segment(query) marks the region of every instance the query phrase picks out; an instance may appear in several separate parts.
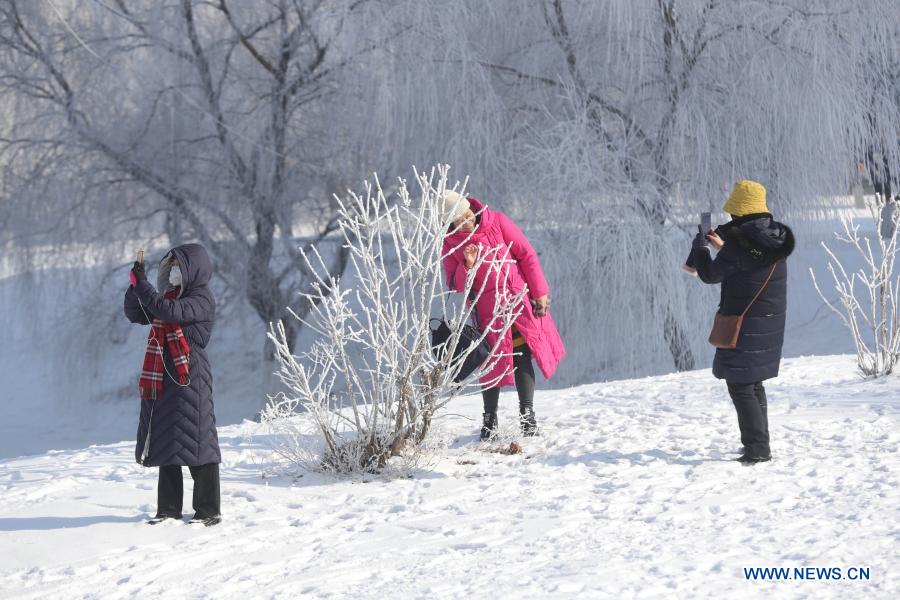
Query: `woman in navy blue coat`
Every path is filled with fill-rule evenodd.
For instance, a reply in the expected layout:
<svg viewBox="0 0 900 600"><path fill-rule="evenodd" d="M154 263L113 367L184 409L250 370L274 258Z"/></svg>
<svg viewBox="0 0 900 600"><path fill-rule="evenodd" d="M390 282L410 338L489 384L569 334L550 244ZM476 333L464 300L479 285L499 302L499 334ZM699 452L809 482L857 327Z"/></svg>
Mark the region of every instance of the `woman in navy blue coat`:
<svg viewBox="0 0 900 600"><path fill-rule="evenodd" d="M723 209L734 217L731 221L702 236L698 234L694 241L691 259L699 277L706 284L721 284L719 312L726 315L740 315L746 310L757 293L762 291L745 316L736 349L716 349L713 367L715 377L725 380L737 413L744 453L738 460L745 463L763 462L771 459L767 412L767 401L763 381L778 376L782 352L787 304L787 258L793 251L796 242L790 227L776 221L768 211L765 198L765 187L755 182L743 180L737 182ZM714 260L710 254L710 243L719 250Z"/></svg>
<svg viewBox="0 0 900 600"><path fill-rule="evenodd" d="M124 313L131 322L146 325L156 318L166 323L179 325L189 348L189 376L187 384L181 384L173 377L178 375L168 344L162 344L165 369L161 397L154 400L142 400L135 455L137 461L144 466L159 466L158 511L151 523L171 518L181 518L183 493L182 466L188 466L195 483L193 498L194 520L210 525L219 522L220 514L219 466L221 456L217 434L213 400L213 378L206 349L215 319L215 300L209 284L212 273L212 264L205 249L200 244L186 244L172 249L160 262L157 286L158 290L179 289L175 299L168 299L148 282L141 263L136 263L132 271L135 283L125 291Z"/></svg>

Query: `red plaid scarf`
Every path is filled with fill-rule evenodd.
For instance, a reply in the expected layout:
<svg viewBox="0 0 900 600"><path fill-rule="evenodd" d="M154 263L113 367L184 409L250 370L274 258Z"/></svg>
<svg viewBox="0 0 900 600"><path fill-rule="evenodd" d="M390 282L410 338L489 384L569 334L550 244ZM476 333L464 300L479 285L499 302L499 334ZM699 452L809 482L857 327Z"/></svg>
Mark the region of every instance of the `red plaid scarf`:
<svg viewBox="0 0 900 600"><path fill-rule="evenodd" d="M166 323L156 317L152 323L139 384L141 398L145 400L154 400L161 396L165 374L163 347L163 340L167 345L171 356L173 360L180 385L187 385L189 381L189 361L190 349L180 325L172 323ZM178 288L165 292L164 298L168 300L177 299Z"/></svg>

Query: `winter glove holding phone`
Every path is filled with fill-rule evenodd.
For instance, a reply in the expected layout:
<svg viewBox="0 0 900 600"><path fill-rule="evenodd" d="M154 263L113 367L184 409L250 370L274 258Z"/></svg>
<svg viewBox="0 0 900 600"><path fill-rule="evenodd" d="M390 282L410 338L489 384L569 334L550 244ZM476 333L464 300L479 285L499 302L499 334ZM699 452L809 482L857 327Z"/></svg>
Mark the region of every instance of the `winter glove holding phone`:
<svg viewBox="0 0 900 600"><path fill-rule="evenodd" d="M709 246L709 242L706 237L706 236L698 232L693 240L692 244L692 248L696 250L702 249L706 248L707 250Z"/></svg>
<svg viewBox="0 0 900 600"><path fill-rule="evenodd" d="M131 269L130 274L131 286L136 287L139 282L147 280L144 264L136 261L133 266L132 271Z"/></svg>

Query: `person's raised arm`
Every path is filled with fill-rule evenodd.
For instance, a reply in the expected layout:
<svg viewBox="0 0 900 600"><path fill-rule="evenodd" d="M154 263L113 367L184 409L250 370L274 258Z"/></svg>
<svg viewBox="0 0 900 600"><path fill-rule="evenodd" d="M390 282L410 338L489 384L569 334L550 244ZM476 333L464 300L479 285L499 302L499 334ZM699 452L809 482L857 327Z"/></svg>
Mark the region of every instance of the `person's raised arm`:
<svg viewBox="0 0 900 600"><path fill-rule="evenodd" d="M704 283L711 284L719 283L737 271L739 266L737 260L728 244L723 245L715 259L712 259L707 240L698 233L693 242L692 253L693 262L698 276Z"/></svg>
<svg viewBox="0 0 900 600"><path fill-rule="evenodd" d="M450 250L453 248L448 243L444 243L444 251L443 266L448 287L453 291L461 293L465 291L467 272L463 263Z"/></svg>
<svg viewBox="0 0 900 600"><path fill-rule="evenodd" d="M444 256L443 265L448 286L451 290L461 293L466 292L466 284L469 271L478 264L479 254L478 246L468 242L464 243L463 261L456 256L455 248L451 242L445 242L443 249ZM483 269L476 269L474 277L473 290L479 290L484 285L484 274Z"/></svg>
<svg viewBox="0 0 900 600"><path fill-rule="evenodd" d="M152 319L151 313L148 310L146 316L139 303L138 298L133 288L130 284L125 292L124 299L124 313L127 319L132 323L144 325L150 324L150 319Z"/></svg>
<svg viewBox="0 0 900 600"><path fill-rule="evenodd" d="M147 280L140 280L134 289L139 299L151 314L165 322L183 325L198 322L205 322L214 320L215 307L211 298L208 294L189 295L181 298L171 300L167 299L154 288Z"/></svg>

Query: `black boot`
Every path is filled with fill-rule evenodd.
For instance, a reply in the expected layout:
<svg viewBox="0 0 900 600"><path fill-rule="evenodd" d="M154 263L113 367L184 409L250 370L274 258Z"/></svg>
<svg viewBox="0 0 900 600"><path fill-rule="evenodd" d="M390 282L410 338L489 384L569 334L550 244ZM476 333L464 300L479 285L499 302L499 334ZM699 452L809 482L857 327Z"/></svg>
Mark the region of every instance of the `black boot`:
<svg viewBox="0 0 900 600"><path fill-rule="evenodd" d="M523 435L527 437L530 437L538 435L535 413L532 408L527 408L520 416L520 422Z"/></svg>
<svg viewBox="0 0 900 600"><path fill-rule="evenodd" d="M168 520L180 520L180 517L176 517L167 515L159 515L159 514L154 517L146 521L147 524L152 525L158 524Z"/></svg>
<svg viewBox="0 0 900 600"><path fill-rule="evenodd" d="M192 518L189 522L189 524L202 524L208 527L216 525L221 522L221 516L219 515L203 518Z"/></svg>
<svg viewBox="0 0 900 600"><path fill-rule="evenodd" d="M483 424L481 430L480 437L481 441L486 441L492 438L496 433L498 426L497 412L487 412L483 414Z"/></svg>
<svg viewBox="0 0 900 600"><path fill-rule="evenodd" d="M746 453L741 456L735 460L745 465L752 465L763 462L767 462L771 460L771 454L763 455L753 455Z"/></svg>

